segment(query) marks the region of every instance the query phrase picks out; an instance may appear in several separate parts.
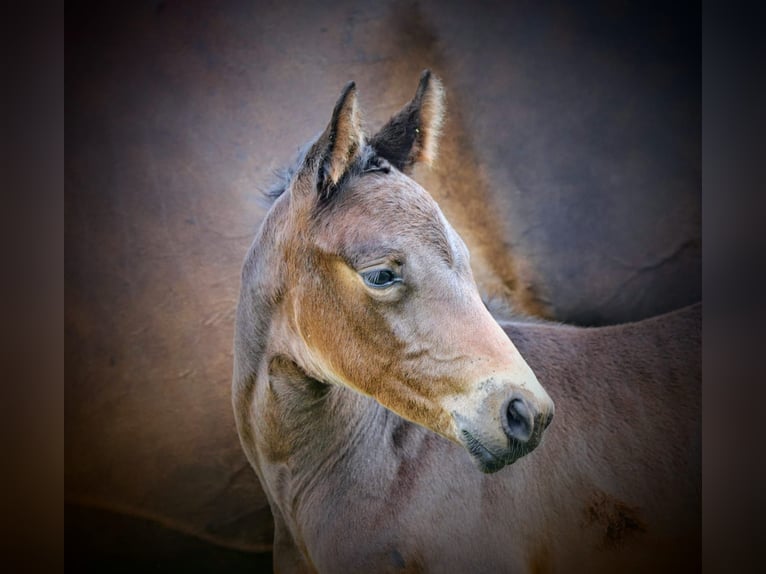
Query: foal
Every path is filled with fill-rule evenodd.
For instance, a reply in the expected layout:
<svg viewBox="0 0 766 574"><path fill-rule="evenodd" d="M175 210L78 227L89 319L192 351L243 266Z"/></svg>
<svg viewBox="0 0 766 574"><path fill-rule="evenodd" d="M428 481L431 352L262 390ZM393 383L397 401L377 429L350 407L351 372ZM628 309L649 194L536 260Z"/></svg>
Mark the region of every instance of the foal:
<svg viewBox="0 0 766 574"><path fill-rule="evenodd" d="M667 370L661 362L649 360L648 381L619 369L586 371L581 390L567 389L566 435L552 449L534 453L554 415L554 403L507 335L483 305L472 277L467 249L425 190L406 175L416 162L432 162L441 123L443 90L438 80L425 71L414 99L369 140L361 131L354 84L345 87L326 129L301 156L283 193L275 200L245 260L236 324L233 401L241 443L267 494L275 520L274 560L277 571L538 571L657 564L635 560L642 550L664 551L675 521L653 520L643 512L655 509L651 484L632 486L651 458L668 465L669 495L686 486L673 472L695 470L686 450L689 437L671 424L669 394L678 399L677 389L654 388ZM556 348L547 372L552 382L566 388L569 363L582 365L588 346ZM618 407L624 404L646 411L646 425L626 426ZM653 388L646 395L624 392L626 380ZM623 358L628 350L605 347L601 351ZM610 456L592 455L591 440ZM693 399L678 424L694 411ZM688 489L679 494L686 509ZM678 461L666 455L681 449Z"/></svg>

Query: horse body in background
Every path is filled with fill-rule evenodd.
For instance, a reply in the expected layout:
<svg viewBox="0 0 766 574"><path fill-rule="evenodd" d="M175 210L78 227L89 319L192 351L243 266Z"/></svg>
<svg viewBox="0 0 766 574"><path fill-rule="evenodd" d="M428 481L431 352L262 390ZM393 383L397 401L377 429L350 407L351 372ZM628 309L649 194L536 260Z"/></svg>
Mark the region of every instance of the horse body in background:
<svg viewBox="0 0 766 574"><path fill-rule="evenodd" d="M592 329L495 321L481 301L470 268L468 250L427 193L406 175L415 163L433 160L442 117L442 88L437 79L425 72L414 99L369 140L362 134L353 83L344 90L326 130L305 153L267 216L244 263L236 327L233 402L241 443L265 490L275 519L274 562L283 571L629 571L681 569L697 566L699 508L699 307L693 307L662 318L663 329L632 326Z"/></svg>

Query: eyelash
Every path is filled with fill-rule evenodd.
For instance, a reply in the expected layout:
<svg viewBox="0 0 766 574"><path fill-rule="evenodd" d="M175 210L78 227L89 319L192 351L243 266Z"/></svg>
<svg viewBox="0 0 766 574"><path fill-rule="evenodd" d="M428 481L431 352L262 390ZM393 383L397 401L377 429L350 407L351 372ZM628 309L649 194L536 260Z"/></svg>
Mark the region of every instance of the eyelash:
<svg viewBox="0 0 766 574"><path fill-rule="evenodd" d="M379 268L366 271L360 273L366 285L374 289L384 289L393 286L394 284L402 282L402 278L397 275L393 270L386 268Z"/></svg>

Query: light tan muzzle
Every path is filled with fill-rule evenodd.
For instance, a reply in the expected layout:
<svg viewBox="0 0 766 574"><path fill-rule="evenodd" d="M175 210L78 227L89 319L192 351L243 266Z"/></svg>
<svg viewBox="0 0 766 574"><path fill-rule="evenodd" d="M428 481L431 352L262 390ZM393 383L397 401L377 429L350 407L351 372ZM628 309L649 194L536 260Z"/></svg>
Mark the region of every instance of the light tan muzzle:
<svg viewBox="0 0 766 574"><path fill-rule="evenodd" d="M544 432L551 422L554 414L554 403L524 359L502 329L486 312L491 324L489 336L494 340L489 344L485 341L485 349L489 348L496 359L492 362L496 365L473 379L477 381L468 393L447 398L445 406L453 418L456 437L468 450L481 470L488 473L495 472L532 451L540 442Z"/></svg>

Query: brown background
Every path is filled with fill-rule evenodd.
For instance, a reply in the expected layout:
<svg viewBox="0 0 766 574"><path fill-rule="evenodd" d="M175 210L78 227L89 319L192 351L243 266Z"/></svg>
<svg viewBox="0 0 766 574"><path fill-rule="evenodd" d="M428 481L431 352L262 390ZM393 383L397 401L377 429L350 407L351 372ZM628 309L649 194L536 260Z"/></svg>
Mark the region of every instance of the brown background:
<svg viewBox="0 0 766 574"><path fill-rule="evenodd" d="M229 400L233 322L241 262L265 209L260 197L272 171L288 162L299 146L323 128L343 83L355 79L369 126L376 127L413 95L420 70L428 66L441 76L449 93L445 158L433 173L418 173L463 235L526 260L558 319L583 324L613 323L647 317L700 299L700 16L697 4L561 3L544 9L527 2L309 2L75 2L67 11L66 82L66 292L65 297L67 558L70 564L147 569L172 563L192 570L267 565L271 531L267 506L237 442ZM487 224L475 204L496 218Z"/></svg>

